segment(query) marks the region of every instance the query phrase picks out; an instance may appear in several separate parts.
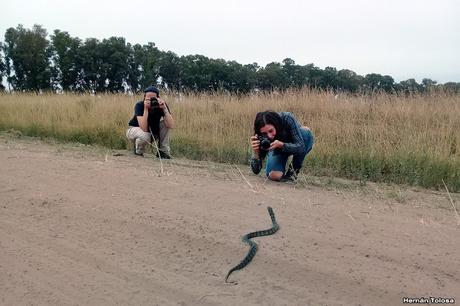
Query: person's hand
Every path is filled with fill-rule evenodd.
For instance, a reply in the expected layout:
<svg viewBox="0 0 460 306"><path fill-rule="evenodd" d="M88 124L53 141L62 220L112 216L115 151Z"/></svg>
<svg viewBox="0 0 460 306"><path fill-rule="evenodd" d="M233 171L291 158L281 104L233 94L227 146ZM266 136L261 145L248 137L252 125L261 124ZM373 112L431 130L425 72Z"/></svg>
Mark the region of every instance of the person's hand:
<svg viewBox="0 0 460 306"><path fill-rule="evenodd" d="M255 157L258 157L260 148L260 142L257 135L253 135L255 136L251 136L250 139L251 146L254 153Z"/></svg>
<svg viewBox="0 0 460 306"><path fill-rule="evenodd" d="M159 108L163 110L167 110L166 103L165 101L160 98L157 98L157 99L159 103Z"/></svg>
<svg viewBox="0 0 460 306"><path fill-rule="evenodd" d="M144 101L144 108L149 109L150 109L151 105L150 99L145 98Z"/></svg>
<svg viewBox="0 0 460 306"><path fill-rule="evenodd" d="M270 146L269 150L273 150L279 148L283 148L284 144L284 143L278 140L276 140L272 142Z"/></svg>

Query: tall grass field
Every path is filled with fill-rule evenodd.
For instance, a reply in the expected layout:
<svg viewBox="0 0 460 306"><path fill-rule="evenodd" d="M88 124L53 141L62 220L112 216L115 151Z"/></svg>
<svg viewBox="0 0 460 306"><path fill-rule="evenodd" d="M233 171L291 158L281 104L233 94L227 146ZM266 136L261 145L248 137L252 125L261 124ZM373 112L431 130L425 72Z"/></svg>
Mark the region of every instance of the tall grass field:
<svg viewBox="0 0 460 306"><path fill-rule="evenodd" d="M305 161L303 171L309 174L341 177L361 180L414 185L432 188L444 188L443 180L451 192L460 192L460 96L440 92L421 95L402 95L380 94L364 95L332 94L327 92L304 89L282 93L263 93L240 96L221 94L163 94L177 123L172 135L172 156L229 163L248 163L250 156L249 138L253 131L253 122L256 113L267 109L292 112L302 124L310 127L315 135L315 145ZM131 146L125 135L128 121L133 115L134 104L143 96L113 95L70 95L0 94L0 130L19 130L23 135L54 138L58 140L101 145L117 149L127 149Z"/></svg>

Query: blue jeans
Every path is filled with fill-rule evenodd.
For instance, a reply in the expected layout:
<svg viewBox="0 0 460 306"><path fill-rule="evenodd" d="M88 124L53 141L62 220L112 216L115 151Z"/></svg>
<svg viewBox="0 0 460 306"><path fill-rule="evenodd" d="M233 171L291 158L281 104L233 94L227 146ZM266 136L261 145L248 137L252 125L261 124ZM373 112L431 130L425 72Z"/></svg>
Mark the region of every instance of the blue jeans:
<svg viewBox="0 0 460 306"><path fill-rule="evenodd" d="M277 151L271 151L267 154L266 169L266 175L269 176L270 171L279 171L285 173L286 164L290 154L285 153ZM311 150L313 146L314 142L314 138L311 130L301 128L302 137L306 148L306 150L299 154L293 154L292 165L295 170L300 169L306 156Z"/></svg>

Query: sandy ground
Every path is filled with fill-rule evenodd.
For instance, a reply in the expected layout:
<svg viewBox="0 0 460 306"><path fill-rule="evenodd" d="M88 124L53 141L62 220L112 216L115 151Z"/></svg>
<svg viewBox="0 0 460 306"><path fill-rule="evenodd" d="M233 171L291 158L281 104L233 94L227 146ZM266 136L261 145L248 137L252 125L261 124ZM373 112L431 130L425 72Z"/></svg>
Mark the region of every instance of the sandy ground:
<svg viewBox="0 0 460 306"><path fill-rule="evenodd" d="M372 184L361 186L353 182L304 184L272 183L250 174L246 166L233 166L176 159L161 166L157 159L136 157L125 151L122 156L99 148L47 143L36 140L2 135L0 142L0 305L401 305L404 297L439 297L460 299L460 229L453 205L459 206L459 194L453 194L453 204L446 193ZM225 274L246 255L248 248L240 239L247 232L269 228L271 224L266 206L273 207L281 228L275 235L255 239L260 248L251 264L230 276L238 285L224 283Z"/></svg>

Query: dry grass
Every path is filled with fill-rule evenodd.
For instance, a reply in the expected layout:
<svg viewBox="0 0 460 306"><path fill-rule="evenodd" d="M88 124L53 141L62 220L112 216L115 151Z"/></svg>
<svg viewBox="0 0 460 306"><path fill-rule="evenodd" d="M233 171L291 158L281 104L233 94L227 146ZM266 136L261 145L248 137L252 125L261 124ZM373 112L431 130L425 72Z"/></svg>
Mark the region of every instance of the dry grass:
<svg viewBox="0 0 460 306"><path fill-rule="evenodd" d="M246 162L250 155L248 140L251 133L254 116L259 110L291 111L302 123L312 128L316 138L316 143L306 162L306 168L315 174L347 177L365 180L388 181L441 188L443 179L451 191L460 191L460 96L436 93L426 95L402 96L383 94L359 96L345 94L337 96L324 92L301 90L279 94L275 93L240 96L230 96L222 94L163 95L171 107L177 123L173 136L173 153L191 158L212 160L222 162ZM60 95L5 94L0 96L0 130L14 129L31 136L53 137L67 141L77 141L90 144L96 143L115 148L126 148L125 130L132 115L134 104L141 96L109 95L96 96Z"/></svg>

